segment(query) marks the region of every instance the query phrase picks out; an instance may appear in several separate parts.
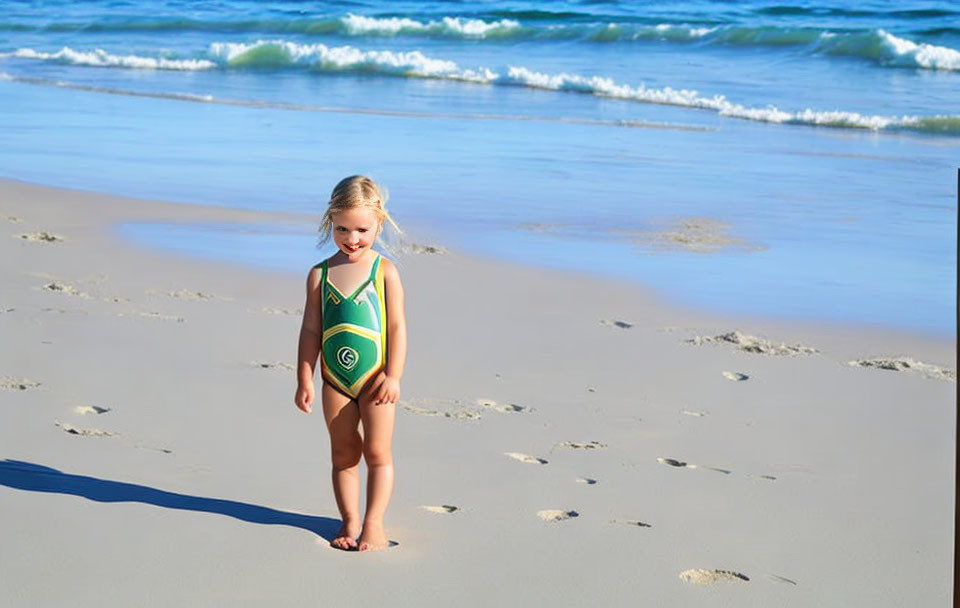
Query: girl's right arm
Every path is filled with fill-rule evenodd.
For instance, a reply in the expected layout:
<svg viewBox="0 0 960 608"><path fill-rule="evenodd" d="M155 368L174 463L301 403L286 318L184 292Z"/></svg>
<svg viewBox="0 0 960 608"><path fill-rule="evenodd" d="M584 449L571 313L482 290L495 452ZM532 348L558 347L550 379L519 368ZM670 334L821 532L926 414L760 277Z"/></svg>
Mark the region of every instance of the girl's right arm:
<svg viewBox="0 0 960 608"><path fill-rule="evenodd" d="M295 403L299 409L306 413L311 413L315 395L314 380L314 373L321 346L322 309L320 299L320 284L321 272L319 268L313 267L308 275L306 285L306 300L299 339L297 372L298 386L295 398Z"/></svg>

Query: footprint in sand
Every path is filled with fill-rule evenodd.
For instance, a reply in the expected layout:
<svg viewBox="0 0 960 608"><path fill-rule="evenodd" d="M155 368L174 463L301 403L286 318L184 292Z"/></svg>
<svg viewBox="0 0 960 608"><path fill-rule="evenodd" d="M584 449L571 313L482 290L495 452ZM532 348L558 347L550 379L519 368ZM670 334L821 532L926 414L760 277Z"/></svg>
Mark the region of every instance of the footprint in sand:
<svg viewBox="0 0 960 608"><path fill-rule="evenodd" d="M575 481L578 483L589 485L593 485L597 483L597 480L593 478L585 477L578 477Z"/></svg>
<svg viewBox="0 0 960 608"><path fill-rule="evenodd" d="M691 344L700 345L707 343L717 343L731 345L742 351L758 354L781 356L792 356L804 354L815 354L819 352L817 349L802 345L788 345L782 342L778 344L771 341L734 330L734 331L714 336L698 336L684 341Z"/></svg>
<svg viewBox="0 0 960 608"><path fill-rule="evenodd" d="M646 528L650 528L653 526L647 523L637 520L625 520L615 519L610 522L614 524L625 525L635 527Z"/></svg>
<svg viewBox="0 0 960 608"><path fill-rule="evenodd" d="M117 316L121 317L132 316L137 316L155 320L176 322L181 323L185 322L185 318L180 316L168 315L159 312L151 311L130 314L132 313L117 313Z"/></svg>
<svg viewBox="0 0 960 608"><path fill-rule="evenodd" d="M627 321L615 319L603 319L599 322L603 325L620 328L621 329L627 329L632 328L635 324Z"/></svg>
<svg viewBox="0 0 960 608"><path fill-rule="evenodd" d="M517 413L530 411L527 407L522 405L511 403L506 404L497 402L490 399L477 399L476 401L477 405L503 413Z"/></svg>
<svg viewBox="0 0 960 608"><path fill-rule="evenodd" d="M15 311L15 308L10 307L8 308L0 307L0 314L5 313L10 313Z"/></svg>
<svg viewBox="0 0 960 608"><path fill-rule="evenodd" d="M23 391L38 388L42 383L26 379L19 379L5 378L0 381L0 388L8 390L18 390Z"/></svg>
<svg viewBox="0 0 960 608"><path fill-rule="evenodd" d="M509 457L524 463L545 465L549 462L544 459L533 456L527 454L515 452L505 452L504 454Z"/></svg>
<svg viewBox="0 0 960 608"><path fill-rule="evenodd" d="M693 417L703 417L707 416L707 412L695 411L685 409L680 411L682 414Z"/></svg>
<svg viewBox="0 0 960 608"><path fill-rule="evenodd" d="M24 240L34 242L61 242L65 239L60 236L44 231L41 232L27 233L15 235L15 237Z"/></svg>
<svg viewBox="0 0 960 608"><path fill-rule="evenodd" d="M409 252L416 254L430 254L439 255L446 254L447 250L440 246L411 243L407 248Z"/></svg>
<svg viewBox="0 0 960 608"><path fill-rule="evenodd" d="M46 308L41 308L41 312L47 313L68 314L78 314L87 315L90 313L88 311L81 309L64 309L60 308L44 307Z"/></svg>
<svg viewBox="0 0 960 608"><path fill-rule="evenodd" d="M49 291L75 296L84 299L88 299L92 296L88 294L80 291L73 286L68 284L53 281L44 285L42 289Z"/></svg>
<svg viewBox="0 0 960 608"><path fill-rule="evenodd" d="M9 215L5 217L6 221L13 223L18 223L24 221L20 218L16 216Z"/></svg>
<svg viewBox="0 0 960 608"><path fill-rule="evenodd" d="M848 362L849 366L872 368L894 371L904 371L917 373L927 378L956 382L956 375L954 371L947 368L921 362L908 357L876 357L874 358L853 360Z"/></svg>
<svg viewBox="0 0 960 608"><path fill-rule="evenodd" d="M453 513L459 510L459 508L455 506L449 505L432 506L426 505L421 505L420 508L433 513L442 514L448 514Z"/></svg>
<svg viewBox="0 0 960 608"><path fill-rule="evenodd" d="M544 521L555 522L568 520L579 516L579 512L572 510L563 510L549 509L547 510L541 510L537 512L537 516Z"/></svg>
<svg viewBox="0 0 960 608"><path fill-rule="evenodd" d="M186 289L181 289L176 291L159 292L155 290L148 290L147 293L152 294L162 293L162 294L173 298L202 301L216 299L215 295L198 291L194 291Z"/></svg>
<svg viewBox="0 0 960 608"><path fill-rule="evenodd" d="M282 315L302 315L304 310L300 309L291 309L268 307L263 307L260 311L267 314Z"/></svg>
<svg viewBox="0 0 960 608"><path fill-rule="evenodd" d="M77 414L83 415L90 414L103 414L111 411L111 408L107 408L96 406L76 406L73 411Z"/></svg>
<svg viewBox="0 0 960 608"><path fill-rule="evenodd" d="M685 582L700 585L706 585L724 582L745 582L751 580L745 575L736 571L722 570L691 569L680 573L679 578Z"/></svg>
<svg viewBox="0 0 960 608"><path fill-rule="evenodd" d="M599 449L603 449L608 447L607 445L597 441L585 442L587 443L568 441L554 443L555 447L562 447L574 449L584 449L588 450Z"/></svg>
<svg viewBox="0 0 960 608"><path fill-rule="evenodd" d="M420 415L442 417L453 419L460 419L479 420L481 417L480 413L468 409L460 399L413 399L411 400L400 400L399 405L408 411Z"/></svg>
<svg viewBox="0 0 960 608"><path fill-rule="evenodd" d="M657 461L662 464L680 468L703 469L711 470L725 474L731 474L730 470L704 465L699 465L670 458L657 457Z"/></svg>
<svg viewBox="0 0 960 608"><path fill-rule="evenodd" d="M746 381L749 377L748 375L740 372L723 371L722 374L726 379L733 381Z"/></svg>
<svg viewBox="0 0 960 608"><path fill-rule="evenodd" d="M96 429L84 429L76 427L55 419L54 424L70 434L81 436L85 436L106 437L119 435L118 433Z"/></svg>
<svg viewBox="0 0 960 608"><path fill-rule="evenodd" d="M253 362L252 365L257 368L264 369L276 369L288 371L295 371L297 366L284 362L276 361L278 362Z"/></svg>
<svg viewBox="0 0 960 608"><path fill-rule="evenodd" d="M153 446L149 446L137 444L137 445L132 446L138 449L161 452L165 454L172 454L173 450L170 449L157 447Z"/></svg>

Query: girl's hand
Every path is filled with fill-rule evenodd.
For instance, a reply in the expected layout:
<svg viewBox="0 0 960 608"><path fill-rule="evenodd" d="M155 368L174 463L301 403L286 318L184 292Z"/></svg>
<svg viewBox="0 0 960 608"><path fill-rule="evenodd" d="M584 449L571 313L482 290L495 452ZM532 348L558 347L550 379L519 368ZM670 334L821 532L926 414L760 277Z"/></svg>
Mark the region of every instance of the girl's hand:
<svg viewBox="0 0 960 608"><path fill-rule="evenodd" d="M392 404L396 403L400 395L399 379L388 376L384 376L382 381L377 389L376 394L372 401L373 405Z"/></svg>
<svg viewBox="0 0 960 608"><path fill-rule="evenodd" d="M308 414L312 412L312 407L311 407L315 397L315 389L313 383L310 382L305 384L301 383L298 386L295 397L295 404L299 409Z"/></svg>

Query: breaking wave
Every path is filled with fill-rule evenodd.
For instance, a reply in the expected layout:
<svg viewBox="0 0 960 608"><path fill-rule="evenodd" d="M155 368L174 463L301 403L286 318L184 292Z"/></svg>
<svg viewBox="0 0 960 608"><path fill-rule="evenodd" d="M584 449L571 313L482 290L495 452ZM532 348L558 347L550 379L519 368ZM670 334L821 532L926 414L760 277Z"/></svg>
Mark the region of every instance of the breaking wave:
<svg viewBox="0 0 960 608"><path fill-rule="evenodd" d="M675 106L711 111L721 116L766 123L861 129L878 131L905 130L944 135L960 135L960 116L894 116L872 115L842 110L826 111L811 109L788 111L773 106L753 107L731 102L723 94L704 95L695 90L667 87L657 88L619 83L608 77L562 73L552 74L539 72L520 66L509 66L498 71L486 67L464 68L452 61L430 57L418 51L362 50L350 46L330 47L322 44L304 45L286 41L259 41L251 44L214 42L203 56L189 58L113 55L103 50L79 51L66 47L51 54L23 48L0 56L112 68L174 70L231 70L264 69L301 70L318 73L356 73L399 78L423 78L465 82L491 86L509 86L560 92L572 92L643 103Z"/></svg>

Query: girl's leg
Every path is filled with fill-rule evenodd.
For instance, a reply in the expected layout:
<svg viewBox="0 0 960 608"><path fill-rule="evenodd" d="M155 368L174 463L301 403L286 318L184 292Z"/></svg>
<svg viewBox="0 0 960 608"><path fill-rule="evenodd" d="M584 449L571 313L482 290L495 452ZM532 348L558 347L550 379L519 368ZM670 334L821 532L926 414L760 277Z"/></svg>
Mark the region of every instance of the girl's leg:
<svg viewBox="0 0 960 608"><path fill-rule="evenodd" d="M332 481L337 504L343 524L335 539L330 543L334 547L345 550L358 547L355 540L361 529L359 510L359 462L362 453L363 441L358 429L360 417L357 402L342 394L324 382L321 393L324 416L330 436L331 443Z"/></svg>
<svg viewBox="0 0 960 608"><path fill-rule="evenodd" d="M384 515L394 486L394 470L392 456L392 440L395 417L395 404L372 405L371 401L372 395L366 393L359 396L359 407L364 431L363 452L368 471L367 490L367 506L359 542L359 551L384 549L390 544L384 532Z"/></svg>

